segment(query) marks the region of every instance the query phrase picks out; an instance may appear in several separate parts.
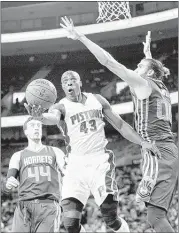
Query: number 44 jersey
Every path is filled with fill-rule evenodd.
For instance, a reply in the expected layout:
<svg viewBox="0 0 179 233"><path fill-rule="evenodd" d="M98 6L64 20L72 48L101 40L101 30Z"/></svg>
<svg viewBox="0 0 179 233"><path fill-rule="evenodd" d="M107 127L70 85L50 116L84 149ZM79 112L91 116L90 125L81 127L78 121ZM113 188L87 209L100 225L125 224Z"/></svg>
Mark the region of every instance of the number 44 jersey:
<svg viewBox="0 0 179 233"><path fill-rule="evenodd" d="M44 198L51 199L59 201L61 194L61 184L62 180L60 168L58 166L56 160L56 156L61 156L55 154L53 147L49 146L44 146L43 148L36 152L30 150L26 148L20 152L19 171L19 178L20 182L19 189L19 200L27 200L39 198Z"/></svg>
<svg viewBox="0 0 179 233"><path fill-rule="evenodd" d="M104 151L107 141L105 136L104 127L105 124L103 120L102 105L93 94L89 93L82 93L87 97L85 103L73 102L64 97L59 103L64 105L65 109L65 116L64 120L66 124L66 134L68 135L69 143L71 151L70 150L71 154L78 156L79 155L94 154L100 151Z"/></svg>

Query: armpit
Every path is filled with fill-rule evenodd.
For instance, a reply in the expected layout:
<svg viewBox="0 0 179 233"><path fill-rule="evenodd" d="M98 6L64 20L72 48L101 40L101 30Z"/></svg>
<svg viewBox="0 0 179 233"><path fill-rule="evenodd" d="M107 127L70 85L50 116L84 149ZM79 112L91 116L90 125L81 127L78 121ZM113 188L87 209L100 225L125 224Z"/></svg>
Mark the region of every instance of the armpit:
<svg viewBox="0 0 179 233"><path fill-rule="evenodd" d="M55 103L57 104L52 105L48 111L50 114L53 110L57 110L60 111L61 115L63 115L64 118L65 116L65 108L64 104L59 103Z"/></svg>

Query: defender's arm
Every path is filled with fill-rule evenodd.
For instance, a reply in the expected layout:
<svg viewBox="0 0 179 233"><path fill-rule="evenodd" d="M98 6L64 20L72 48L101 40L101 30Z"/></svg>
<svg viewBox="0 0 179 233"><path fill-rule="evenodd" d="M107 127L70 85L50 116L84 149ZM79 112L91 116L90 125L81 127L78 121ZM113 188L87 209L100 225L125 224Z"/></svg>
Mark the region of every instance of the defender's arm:
<svg viewBox="0 0 179 233"><path fill-rule="evenodd" d="M103 113L106 119L121 135L128 140L136 144L142 145L143 141L144 141L135 131L130 125L123 120L120 116L113 112L111 107L108 101L100 95L96 95L96 97L101 104L102 104L103 108Z"/></svg>
<svg viewBox="0 0 179 233"><path fill-rule="evenodd" d="M161 158L161 154L158 148L156 147L155 142L151 143L148 142L142 139L129 124L126 123L122 118L112 111L112 109L110 105L107 100L100 95L96 95L96 97L103 107L103 112L105 117L110 124L125 138L130 141L134 143L142 146L142 150L148 150L150 151L159 158Z"/></svg>
<svg viewBox="0 0 179 233"><path fill-rule="evenodd" d="M118 76L126 82L133 88L140 86L148 86L148 82L132 70L128 69L123 65L115 60L109 53L96 44L90 40L84 35L83 34L78 32L75 27L74 28L73 22L70 18L70 20L66 17L62 17L62 20L64 24L59 24L68 32L68 36L66 37L76 40L80 40L91 52L97 59L101 64L107 67L107 68Z"/></svg>
<svg viewBox="0 0 179 233"><path fill-rule="evenodd" d="M148 86L148 82L135 72L132 70L127 68L123 65L117 61L106 51L96 44L90 40L85 36L81 36L79 39L93 54L101 64L105 66L112 72L129 84L132 88L135 88L139 86Z"/></svg>

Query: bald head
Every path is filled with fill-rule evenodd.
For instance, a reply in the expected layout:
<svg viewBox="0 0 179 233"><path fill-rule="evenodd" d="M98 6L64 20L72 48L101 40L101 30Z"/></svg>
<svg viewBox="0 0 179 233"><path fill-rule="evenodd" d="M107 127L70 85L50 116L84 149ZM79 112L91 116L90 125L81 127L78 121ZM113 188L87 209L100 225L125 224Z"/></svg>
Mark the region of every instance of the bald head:
<svg viewBox="0 0 179 233"><path fill-rule="evenodd" d="M79 82L81 80L79 74L77 72L70 70L65 72L64 72L61 77L61 82L62 82L64 78L72 77L76 77L77 80L78 78Z"/></svg>
<svg viewBox="0 0 179 233"><path fill-rule="evenodd" d="M72 101L78 102L79 96L81 96L81 89L82 83L79 74L77 72L69 70L69 71L64 72L61 78L62 88L64 90L66 97Z"/></svg>

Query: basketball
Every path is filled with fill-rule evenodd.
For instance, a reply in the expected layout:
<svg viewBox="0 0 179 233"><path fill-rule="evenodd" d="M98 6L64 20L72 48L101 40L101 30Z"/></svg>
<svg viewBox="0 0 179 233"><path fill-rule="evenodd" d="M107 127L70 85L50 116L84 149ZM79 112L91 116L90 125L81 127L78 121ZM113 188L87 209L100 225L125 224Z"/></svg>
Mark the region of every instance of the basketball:
<svg viewBox="0 0 179 233"><path fill-rule="evenodd" d="M27 86L25 96L26 94L26 100L29 105L41 105L42 108L49 109L55 102L57 98L57 92L55 86L49 81L45 79L37 79L33 81Z"/></svg>

